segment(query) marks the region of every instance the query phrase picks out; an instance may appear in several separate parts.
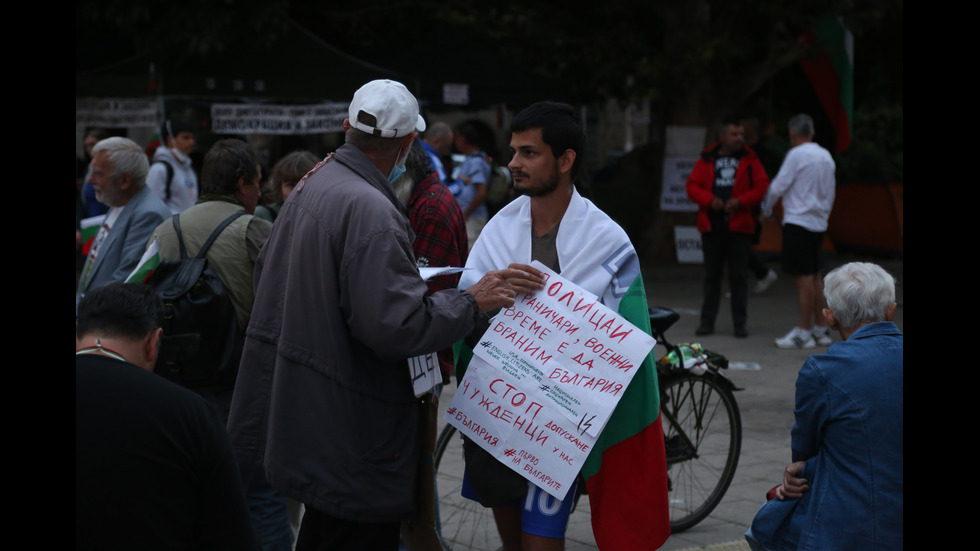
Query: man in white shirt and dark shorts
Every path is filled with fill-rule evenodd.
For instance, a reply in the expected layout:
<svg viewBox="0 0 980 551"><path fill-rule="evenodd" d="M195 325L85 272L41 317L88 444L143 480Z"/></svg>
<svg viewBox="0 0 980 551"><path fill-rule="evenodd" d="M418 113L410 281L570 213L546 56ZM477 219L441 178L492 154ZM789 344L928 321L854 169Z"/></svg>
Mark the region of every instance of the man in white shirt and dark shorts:
<svg viewBox="0 0 980 551"><path fill-rule="evenodd" d="M833 340L821 317L824 299L820 255L835 195L835 163L829 151L813 142L814 128L812 117L803 113L791 118L788 124L789 139L792 147L787 154L777 174L772 180L761 209L764 220L772 216L774 204L781 198L783 207L781 260L783 272L793 276L796 283L799 312L798 325L783 337L774 341L779 348L814 348L816 344L829 345Z"/></svg>

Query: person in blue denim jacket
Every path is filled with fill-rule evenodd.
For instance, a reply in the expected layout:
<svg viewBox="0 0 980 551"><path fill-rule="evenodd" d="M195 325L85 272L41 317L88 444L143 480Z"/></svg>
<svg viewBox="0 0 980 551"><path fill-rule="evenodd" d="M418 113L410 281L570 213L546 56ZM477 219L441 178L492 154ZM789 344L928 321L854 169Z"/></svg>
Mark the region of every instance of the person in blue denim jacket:
<svg viewBox="0 0 980 551"><path fill-rule="evenodd" d="M792 462L784 468L783 482L769 492L770 500L760 509L745 536L752 550L778 551L811 549L858 550L899 550L903 548L903 334L892 321L896 307L894 278L876 264L853 262L835 269L824 278L827 307L822 311L831 329L839 332L843 341L832 344L825 354L811 355L802 366L796 384L795 424L792 429Z"/></svg>

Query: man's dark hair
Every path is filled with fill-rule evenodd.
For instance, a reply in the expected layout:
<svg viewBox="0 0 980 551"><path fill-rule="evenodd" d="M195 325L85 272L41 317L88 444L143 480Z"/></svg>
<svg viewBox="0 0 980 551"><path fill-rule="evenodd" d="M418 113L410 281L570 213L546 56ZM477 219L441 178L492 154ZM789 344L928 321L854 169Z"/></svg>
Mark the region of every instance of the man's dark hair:
<svg viewBox="0 0 980 551"><path fill-rule="evenodd" d="M719 123L716 130L718 135L726 132L729 126L734 126L738 127L742 126L741 119L734 117L724 117Z"/></svg>
<svg viewBox="0 0 980 551"><path fill-rule="evenodd" d="M76 337L90 335L105 337L120 337L135 340L141 339L162 326L164 311L162 302L152 286L138 283L124 283L114 282L86 293L79 303L76 324Z"/></svg>
<svg viewBox="0 0 980 551"><path fill-rule="evenodd" d="M164 120L161 126L161 140L165 145L167 136L171 136L175 138L182 132L189 132L193 133L194 129L191 123L182 118L169 118Z"/></svg>
<svg viewBox="0 0 980 551"><path fill-rule="evenodd" d="M240 178L244 178L245 184L251 184L258 174L258 166L260 162L258 156L247 142L237 138L229 138L218 141L210 148L205 157L201 173L201 196L228 195L234 195L238 189L237 185Z"/></svg>
<svg viewBox="0 0 980 551"><path fill-rule="evenodd" d="M511 133L522 132L537 128L541 129L542 140L549 145L553 154L556 158L561 156L565 151L570 149L577 154L571 170L571 176L573 181L577 178L585 156L586 138L584 130L573 107L569 104L549 101L544 101L530 105L517 114L511 124Z"/></svg>
<svg viewBox="0 0 980 551"><path fill-rule="evenodd" d="M496 137L494 132L490 125L480 119L466 119L457 125L454 130L456 134L460 135L469 143L477 147L493 159L497 155Z"/></svg>
<svg viewBox="0 0 980 551"><path fill-rule="evenodd" d="M410 175L412 181L417 184L434 171L429 157L422 145L420 140L416 138L411 147L406 162L406 173Z"/></svg>

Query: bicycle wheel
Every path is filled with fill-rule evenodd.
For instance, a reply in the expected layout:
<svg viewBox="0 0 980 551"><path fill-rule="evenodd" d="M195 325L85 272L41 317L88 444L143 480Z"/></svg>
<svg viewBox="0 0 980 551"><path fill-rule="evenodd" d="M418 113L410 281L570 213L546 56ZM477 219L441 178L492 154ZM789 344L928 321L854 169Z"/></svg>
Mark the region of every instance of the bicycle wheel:
<svg viewBox="0 0 980 551"><path fill-rule="evenodd" d="M502 545L496 526L491 508L485 508L476 501L467 499L461 496L464 467L462 437L453 425L446 425L440 432L435 451L434 459L437 499L437 511L444 548L453 551L494 551Z"/></svg>
<svg viewBox="0 0 980 551"><path fill-rule="evenodd" d="M739 457L742 433L740 415L730 384L719 375L709 372L699 375L683 372L665 376L661 380L661 410L664 433L668 472L670 523L672 533L679 533L692 527L709 515L722 499L734 476Z"/></svg>

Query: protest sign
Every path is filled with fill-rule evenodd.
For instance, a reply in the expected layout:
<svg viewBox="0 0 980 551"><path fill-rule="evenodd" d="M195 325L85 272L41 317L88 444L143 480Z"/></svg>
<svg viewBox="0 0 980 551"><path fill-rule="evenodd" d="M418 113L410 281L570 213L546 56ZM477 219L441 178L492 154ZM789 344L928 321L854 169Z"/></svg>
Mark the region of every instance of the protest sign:
<svg viewBox="0 0 980 551"><path fill-rule="evenodd" d="M514 306L498 312L475 348L474 355L445 414L446 421L503 463L557 499L563 498L639 366L656 344L653 338L604 305L595 296L536 261L531 264L548 276L545 288L532 295L517 295Z"/></svg>

